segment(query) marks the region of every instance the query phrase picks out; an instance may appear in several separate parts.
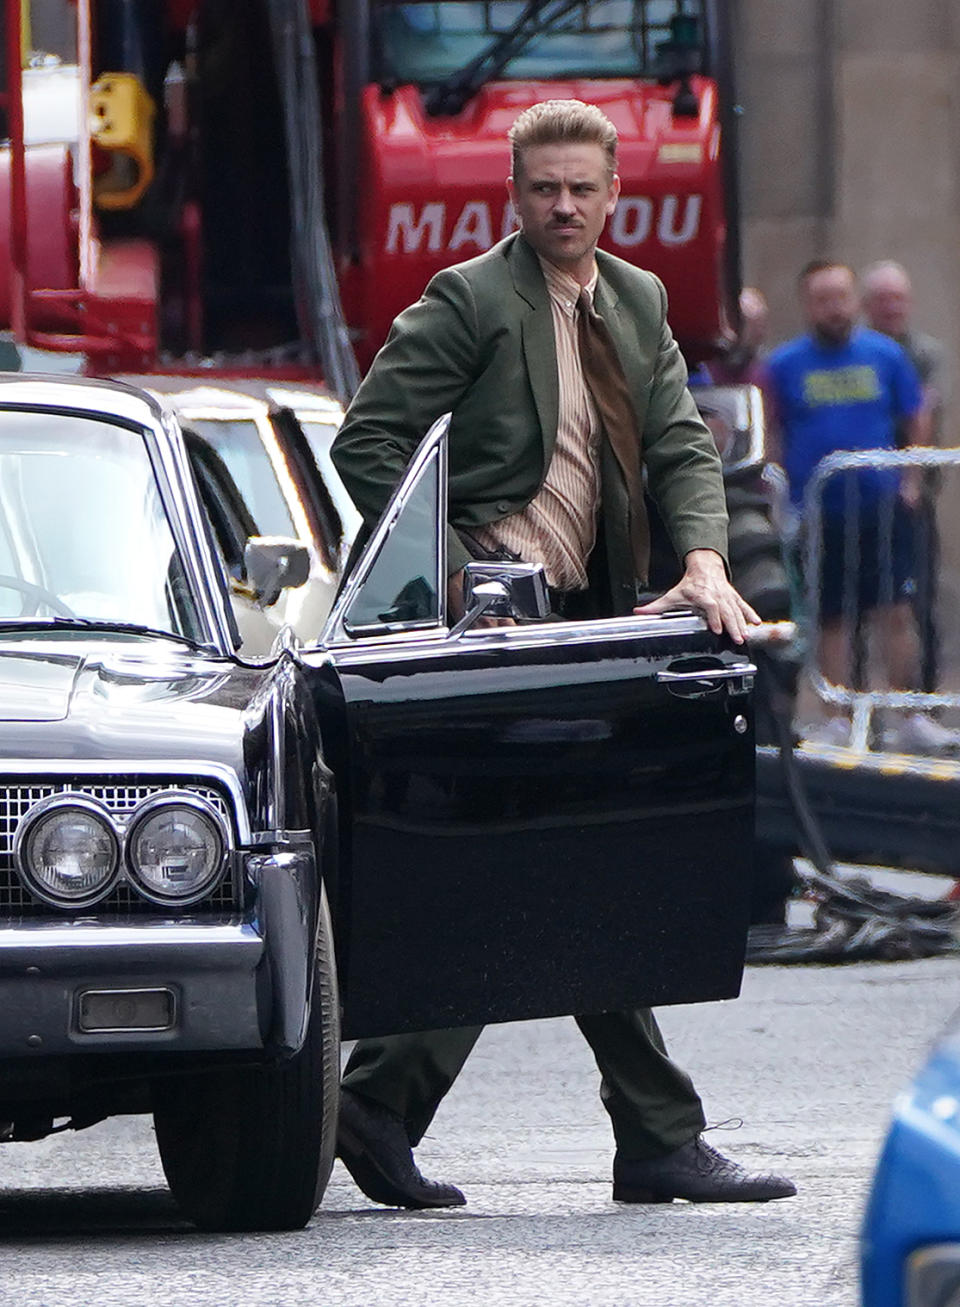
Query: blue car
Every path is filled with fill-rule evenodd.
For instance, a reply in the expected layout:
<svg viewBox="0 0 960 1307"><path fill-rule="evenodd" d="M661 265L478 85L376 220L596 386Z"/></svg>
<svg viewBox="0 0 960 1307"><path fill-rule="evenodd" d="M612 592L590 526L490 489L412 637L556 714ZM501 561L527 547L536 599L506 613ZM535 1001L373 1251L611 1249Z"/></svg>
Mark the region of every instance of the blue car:
<svg viewBox="0 0 960 1307"><path fill-rule="evenodd" d="M863 1307L960 1307L960 1019L956 1017L908 1088L896 1101L894 1117L876 1172L864 1224L862 1246Z"/></svg>

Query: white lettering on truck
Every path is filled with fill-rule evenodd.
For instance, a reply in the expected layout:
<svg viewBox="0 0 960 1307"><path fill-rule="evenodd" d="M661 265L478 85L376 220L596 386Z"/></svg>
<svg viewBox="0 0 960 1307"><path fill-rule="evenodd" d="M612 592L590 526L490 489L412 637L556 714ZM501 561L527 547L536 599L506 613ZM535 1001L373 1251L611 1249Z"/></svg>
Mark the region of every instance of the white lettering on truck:
<svg viewBox="0 0 960 1307"><path fill-rule="evenodd" d="M466 244L473 244L482 249L489 249L493 243L490 209L488 204L481 201L472 201L465 205L457 221L450 239L448 249L455 250Z"/></svg>
<svg viewBox="0 0 960 1307"><path fill-rule="evenodd" d="M485 200L472 200L464 203L448 234L446 225L447 207L443 202L423 203L418 215L412 202L394 202L389 211L385 248L387 254L415 254L420 252L459 251L465 247L486 250L494 243L494 208ZM698 194L683 196L668 193L657 201L645 196L621 196L610 223L610 237L617 247L630 249L640 246L654 235L658 243L667 246L680 246L694 241L698 235L702 211L702 196ZM500 239L510 234L517 224L512 204L506 202L500 223Z"/></svg>
<svg viewBox="0 0 960 1307"><path fill-rule="evenodd" d="M684 215L679 227L677 225L678 196L668 194L664 198L657 229L658 240L665 245L679 245L689 243L698 232L702 198L698 195L687 196Z"/></svg>
<svg viewBox="0 0 960 1307"><path fill-rule="evenodd" d="M427 240L426 248L431 251L439 251L442 247L443 226L446 207L443 203L435 202L424 205L419 218L415 222L413 205L406 201L391 205L386 243L386 252L397 253L402 241L402 253L418 253L426 236Z"/></svg>
<svg viewBox="0 0 960 1307"><path fill-rule="evenodd" d="M613 242L623 247L634 247L646 241L650 233L653 213L652 201L644 197L621 197L610 221L610 235Z"/></svg>

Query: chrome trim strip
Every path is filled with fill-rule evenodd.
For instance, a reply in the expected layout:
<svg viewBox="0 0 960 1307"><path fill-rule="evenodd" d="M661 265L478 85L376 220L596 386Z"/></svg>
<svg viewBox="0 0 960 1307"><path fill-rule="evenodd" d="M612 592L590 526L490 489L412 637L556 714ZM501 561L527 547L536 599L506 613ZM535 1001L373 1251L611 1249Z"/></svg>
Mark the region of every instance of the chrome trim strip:
<svg viewBox="0 0 960 1307"><path fill-rule="evenodd" d="M358 591L365 582L385 542L407 502L416 488L423 473L433 458L438 458L439 492L436 519L438 566L436 580L440 604L438 628L445 626L446 616L445 610L447 473L446 440L451 414L447 412L434 422L424 437L410 462L385 511L367 543L357 565L351 573L329 616L319 641L320 646L356 643L356 637L351 637L345 627L345 615Z"/></svg>
<svg viewBox="0 0 960 1307"><path fill-rule="evenodd" d="M667 669L655 672L655 680L664 683L694 683L702 681L715 681L719 682L756 676L757 666L748 662L731 664L722 667L705 669L700 671L674 672Z"/></svg>
<svg viewBox="0 0 960 1307"><path fill-rule="evenodd" d="M271 663L279 658L282 653L287 652L296 662L302 642L291 624L285 623L278 631L268 656L264 661Z"/></svg>
<svg viewBox="0 0 960 1307"><path fill-rule="evenodd" d="M267 828L276 829L282 825L285 812L285 720L284 705L275 683L271 693L269 717L270 729L270 742L273 758L272 775L270 779L268 810L266 816Z"/></svg>
<svg viewBox="0 0 960 1307"><path fill-rule="evenodd" d="M696 634L707 629L706 620L692 615L672 618L635 616L582 622L556 622L509 627L473 628L451 642L446 628L430 638L403 637L402 644L385 637L352 642L349 646L336 646L331 651L337 667L380 660L387 661L405 661L433 656L446 656L454 651L461 654L548 647L562 647L569 644L597 644L622 639L654 639L659 637Z"/></svg>
<svg viewBox="0 0 960 1307"><path fill-rule="evenodd" d="M439 428L438 477L438 499L436 520L437 546L437 574L436 578L440 624L444 628L450 625L447 609L447 551L449 439L448 434L452 414L445 414L434 424L434 428Z"/></svg>
<svg viewBox="0 0 960 1307"><path fill-rule="evenodd" d="M241 945L248 947L262 945L262 937L252 924L247 922L220 923L209 925L144 919L138 926L97 924L82 922L51 922L45 919L42 925L0 927L0 949L6 965L16 950L51 950L65 948L95 948L149 950L161 945L168 948L202 945L217 946Z"/></svg>
<svg viewBox="0 0 960 1307"><path fill-rule="evenodd" d="M74 1009L77 1033L98 1035L114 1033L153 1033L175 1029L179 1022L180 1008L177 991L167 985L151 987L94 989L78 990L74 997ZM81 1010L83 999L90 997L99 997L112 998L161 994L167 994L171 1000L172 1017L169 1022L161 1026L98 1026L92 1029L83 1025L81 1021Z"/></svg>
<svg viewBox="0 0 960 1307"><path fill-rule="evenodd" d="M245 800L238 776L232 769L222 764L206 761L194 766L181 759L172 762L154 759L125 759L111 758L100 761L87 759L0 758L0 776L11 774L26 776L33 782L45 776L75 775L79 776L96 775L111 776L115 775L152 777L160 775L189 776L198 780L215 779L228 791L232 800L239 845L250 845L251 831Z"/></svg>
<svg viewBox="0 0 960 1307"><path fill-rule="evenodd" d="M313 832L309 830L295 830L273 829L254 833L251 838L250 843L255 848L267 846L276 846L285 850L311 845L313 840Z"/></svg>

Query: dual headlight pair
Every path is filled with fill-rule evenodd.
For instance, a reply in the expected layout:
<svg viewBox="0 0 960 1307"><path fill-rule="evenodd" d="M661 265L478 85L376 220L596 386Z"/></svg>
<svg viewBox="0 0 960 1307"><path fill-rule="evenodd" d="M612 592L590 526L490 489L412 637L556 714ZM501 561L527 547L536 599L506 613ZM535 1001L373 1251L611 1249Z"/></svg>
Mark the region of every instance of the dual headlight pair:
<svg viewBox="0 0 960 1307"><path fill-rule="evenodd" d="M211 889L223 870L229 844L227 830L221 815L203 799L188 792L169 791L144 800L122 826L98 800L81 793L64 793L51 796L32 807L18 828L14 852L20 876L37 897L60 908L79 908L93 905L111 893L125 868L127 878L146 900L165 905L185 905L199 900Z"/></svg>

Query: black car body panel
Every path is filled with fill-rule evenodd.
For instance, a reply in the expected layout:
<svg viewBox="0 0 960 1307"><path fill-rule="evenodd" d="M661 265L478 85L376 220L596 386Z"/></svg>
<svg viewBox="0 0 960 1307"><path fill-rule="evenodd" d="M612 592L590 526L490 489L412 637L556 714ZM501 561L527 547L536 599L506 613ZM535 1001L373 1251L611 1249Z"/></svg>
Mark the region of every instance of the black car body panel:
<svg viewBox="0 0 960 1307"><path fill-rule="evenodd" d="M348 750L350 833L351 903L342 964L345 1033L352 1035L621 1008L634 1003L681 1002L734 996L739 989L752 835L752 735L731 725L746 709L745 699L722 691L679 701L654 679L656 671L715 649L718 642L703 633L607 636L596 630L560 643L531 635L526 643L479 639L474 647L425 651L389 668L350 651L336 657L349 726Z"/></svg>

